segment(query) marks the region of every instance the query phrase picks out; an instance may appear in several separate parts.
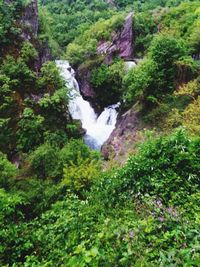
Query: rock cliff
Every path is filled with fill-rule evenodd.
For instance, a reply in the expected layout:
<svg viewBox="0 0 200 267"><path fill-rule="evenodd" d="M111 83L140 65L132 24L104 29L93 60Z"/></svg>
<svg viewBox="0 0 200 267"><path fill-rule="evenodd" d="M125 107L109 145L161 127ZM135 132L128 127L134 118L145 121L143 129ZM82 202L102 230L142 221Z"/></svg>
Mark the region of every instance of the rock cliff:
<svg viewBox="0 0 200 267"><path fill-rule="evenodd" d="M31 39L36 37L38 33L38 24L39 26L38 17L38 5L37 0L31 0L29 4L24 8L21 19L22 27L23 30L22 35L25 40L31 40Z"/></svg>
<svg viewBox="0 0 200 267"><path fill-rule="evenodd" d="M111 43L102 41L98 46L97 49L97 53L100 54L104 54L105 56L105 63L109 64L111 63L114 56L117 56L123 59L128 60L132 58L133 54L133 13L130 13L126 18L123 26L121 30L113 36L112 41Z"/></svg>
<svg viewBox="0 0 200 267"><path fill-rule="evenodd" d="M30 42L36 49L38 52L38 58L35 60L33 68L38 71L41 67L43 63L51 59L51 53L48 44L48 42L46 41L41 42L38 37L39 20L38 7L38 1L36 0L31 0L25 5L26 4L21 4L17 11L19 13L15 22L15 26L16 26L16 24L19 29L19 34L18 39L16 36L15 39L16 43L9 48L5 51L4 55L11 52L12 54L19 55L21 47L23 42L26 41ZM13 0L5 0L6 5L11 5L11 9L13 4L15 5L15 1Z"/></svg>
<svg viewBox="0 0 200 267"><path fill-rule="evenodd" d="M133 144L136 137L139 124L138 116L136 112L132 109L131 109L121 115L118 115L118 119L117 122L116 127L112 133L109 138L103 146L101 150L103 155L104 159L107 160L111 158L116 158L120 156L121 155L127 154L130 149L132 148L129 146Z"/></svg>

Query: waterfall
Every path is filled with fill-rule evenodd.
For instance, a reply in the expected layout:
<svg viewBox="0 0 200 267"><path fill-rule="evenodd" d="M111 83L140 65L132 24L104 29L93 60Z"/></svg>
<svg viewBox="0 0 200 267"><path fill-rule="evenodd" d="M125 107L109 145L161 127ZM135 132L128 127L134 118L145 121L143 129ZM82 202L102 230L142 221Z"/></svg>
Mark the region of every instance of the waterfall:
<svg viewBox="0 0 200 267"><path fill-rule="evenodd" d="M66 85L70 91L69 110L71 115L73 119L79 120L82 122L82 126L86 131L86 135L85 133L84 139L87 145L92 149L99 150L103 144L109 137L115 127L118 113L116 109L120 106L117 104L106 107L99 117L97 115L94 111L94 109L90 106L89 102L85 101L82 97L79 91L79 86L75 78L75 72L71 67L68 61L57 60L56 63L57 66L60 70L61 76L65 79Z"/></svg>
<svg viewBox="0 0 200 267"><path fill-rule="evenodd" d="M133 61L126 61L125 64L125 70L127 74L128 72L128 71L136 66L136 63Z"/></svg>

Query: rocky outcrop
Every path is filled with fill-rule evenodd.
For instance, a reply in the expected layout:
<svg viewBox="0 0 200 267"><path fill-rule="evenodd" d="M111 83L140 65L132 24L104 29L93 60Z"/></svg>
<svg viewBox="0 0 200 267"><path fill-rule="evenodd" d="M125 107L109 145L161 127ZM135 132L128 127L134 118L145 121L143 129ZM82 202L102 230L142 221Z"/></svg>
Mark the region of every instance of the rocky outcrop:
<svg viewBox="0 0 200 267"><path fill-rule="evenodd" d="M114 35L112 39L112 42L105 42L101 41L98 46L97 49L97 53L106 55L105 59L105 63L109 64L111 63L114 56L117 56L123 59L128 60L132 58L133 56L133 13L131 13L126 17L122 30Z"/></svg>
<svg viewBox="0 0 200 267"><path fill-rule="evenodd" d="M22 39L26 41L30 41L36 48L39 53L38 56L37 60L35 62L35 69L38 70L41 68L42 64L46 62L47 61L51 60L51 53L47 41L39 42L37 37L38 37L39 18L38 13L38 1L36 0L31 0L29 4L25 7L22 13L22 18L21 16L20 22L22 26Z"/></svg>
<svg viewBox="0 0 200 267"><path fill-rule="evenodd" d="M107 160L111 158L117 158L117 157L126 153L131 149L131 145L133 144L136 137L139 123L138 122L138 115L132 108L122 115L119 115L116 127L109 138L103 146L102 149L102 153L105 160Z"/></svg>
<svg viewBox="0 0 200 267"><path fill-rule="evenodd" d="M97 58L102 58L102 61L98 61L97 63L91 64L88 68L88 65L83 67L84 64L79 67L76 72L76 78L78 82L80 87L80 91L84 99L89 101L93 106L94 108L99 106L97 97L94 90L91 85L90 81L91 71L93 68L97 67L102 63L111 64L114 57L119 57L125 60L130 60L133 56L133 52L134 48L133 46L134 42L133 29L133 13L130 13L126 18L123 26L119 32L113 34L112 41L108 42L103 40L98 44L97 49Z"/></svg>
<svg viewBox="0 0 200 267"><path fill-rule="evenodd" d="M83 68L85 69L78 69L77 74L76 72L76 77L78 81L81 93L83 95L84 99L89 101L95 98L95 93L91 85L90 84L90 74L91 74L89 69Z"/></svg>
<svg viewBox="0 0 200 267"><path fill-rule="evenodd" d="M37 36L38 30L38 23L39 25L38 18L38 7L37 0L31 0L29 4L25 7L22 16L21 21L23 29L23 38L28 41L33 38Z"/></svg>
<svg viewBox="0 0 200 267"><path fill-rule="evenodd" d="M38 71L44 63L52 59L52 57L50 49L47 41L42 42L44 43L39 43L38 46L39 55L38 58L35 63L35 67Z"/></svg>

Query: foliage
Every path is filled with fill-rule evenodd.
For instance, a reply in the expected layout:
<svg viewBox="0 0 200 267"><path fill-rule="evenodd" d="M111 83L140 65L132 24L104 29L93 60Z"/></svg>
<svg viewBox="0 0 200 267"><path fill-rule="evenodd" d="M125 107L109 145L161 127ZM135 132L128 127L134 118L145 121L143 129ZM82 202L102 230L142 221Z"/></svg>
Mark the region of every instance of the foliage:
<svg viewBox="0 0 200 267"><path fill-rule="evenodd" d="M60 47L64 48L70 43L78 36L88 29L92 25L96 22L101 19L108 19L114 14L114 10L108 6L109 5L102 0L100 1L93 1L91 2L87 1L77 2L67 1L66 5L66 1L60 0L62 1L41 1L43 13L45 10L46 18L48 13L49 18L48 22L51 29L48 35L53 36L53 39L56 40Z"/></svg>
<svg viewBox="0 0 200 267"><path fill-rule="evenodd" d="M34 151L30 156L30 168L31 170L38 178L43 179L58 179L61 171L60 170L59 158L58 151L53 147L52 147L48 144L43 144Z"/></svg>
<svg viewBox="0 0 200 267"><path fill-rule="evenodd" d="M60 154L61 162L62 160L63 164L70 164L72 161L74 165L78 163L79 156L81 159L85 160L88 158L98 159L99 158L98 153L89 149L82 140L72 140L69 142L61 149Z"/></svg>
<svg viewBox="0 0 200 267"><path fill-rule="evenodd" d="M9 77L10 81L10 86L14 92L15 91L16 91L23 95L31 91L31 89L33 90L35 82L36 79L35 74L26 64L22 58L18 58L16 61L12 56L8 56L4 61L1 67L1 73Z"/></svg>
<svg viewBox="0 0 200 267"><path fill-rule="evenodd" d="M42 142L43 138L43 127L44 119L43 117L39 115L35 115L32 109L28 108L25 108L23 115L21 119L18 124L17 137L17 147L19 151L28 152L36 147Z"/></svg>
<svg viewBox="0 0 200 267"><path fill-rule="evenodd" d="M84 159L80 156L79 155L75 164L72 162L65 166L64 171L64 176L62 181L62 185L64 185L68 187L73 191L78 194L80 194L80 192L84 190L88 190L98 177L99 175L100 167L98 161L90 159L91 158Z"/></svg>
<svg viewBox="0 0 200 267"><path fill-rule="evenodd" d="M165 97L166 94L172 93L175 89L175 80L178 75L178 71L176 66L176 62L182 57L186 55L187 50L185 45L181 39L178 39L168 35L158 34L153 40L149 50L148 58L140 63L139 63L138 67L132 69L127 75L124 79L125 88L129 89L125 95L125 99L129 102L134 103L138 98L142 96L146 102L155 103Z"/></svg>
<svg viewBox="0 0 200 267"><path fill-rule="evenodd" d="M155 62L151 60L147 59L143 61L136 67L131 69L128 73L123 79L123 83L124 89L125 87L127 91L125 95L125 100L129 103L133 103L137 101L143 94L143 91L146 91L149 87L154 88L154 83L157 73L157 66Z"/></svg>
<svg viewBox="0 0 200 267"><path fill-rule="evenodd" d="M199 238L198 234L199 224L199 162L199 138L191 139L182 131L168 137L163 137L156 140L150 139L147 143L143 144L138 154L131 157L125 166L120 169L102 173L100 178L93 181L93 185L90 191L85 195L86 199L82 200L72 193L68 192L66 196L58 201L58 194L64 194L55 188L56 194L52 193L51 184L44 183L43 185L33 180L26 183L22 181L18 183L16 189L21 190L21 196L15 194L11 196L16 200L11 202L14 207L12 214L19 210L23 211L21 218L19 214L17 228L11 222L9 215L6 220L8 229L2 243L2 265L17 263L29 266L61 265L66 266L129 266L133 264L137 266L153 266L175 264L180 267L186 264L198 267L199 259ZM88 168L92 167L78 156L76 164L78 168L73 168L74 164L70 165L74 170L67 173L63 183L69 185L76 190L82 188L84 183L79 184L79 178L73 186L70 174L77 178L86 172ZM20 209L18 205L24 204L30 212L30 206L25 203L28 199L35 209L41 216L30 221L23 221L23 217L26 213L24 208ZM11 195L3 192L3 200L6 204L10 200ZM48 199L52 202L53 198L57 202L51 206L46 206ZM29 192L27 198L24 194L30 186L34 192ZM46 185L47 194L42 193L42 187ZM10 234L14 226L15 236ZM16 237L15 241L11 244L12 237ZM40 199L40 194L45 197Z"/></svg>
<svg viewBox="0 0 200 267"><path fill-rule="evenodd" d="M200 265L199 241L200 218L199 214L200 198L200 178L199 99L199 5L198 1L162 0L136 1L123 0L109 1L92 1L40 0L39 36L24 43L21 32L23 26L20 21L26 1L0 1L0 62L0 148L8 157L0 152L0 243L0 266L106 266L127 266L192 266L196 267ZM188 136L184 130L156 138L158 131L150 136L128 160L123 167L102 171L100 153L90 150L80 139L80 124L72 120L68 111L68 90L65 86L54 63L50 62L45 63L40 70L37 66L36 58L42 51L37 50L41 43L49 42L55 56L60 55L68 44L67 55L73 64L77 65L87 59L82 66L91 71L91 82L104 106L120 100L123 93L127 105L131 106L138 101L143 110L138 116L142 127L155 121L157 126L169 134L174 127L184 126L192 136ZM108 66L103 63L104 58L95 56L98 42L102 40L110 41L111 35L121 27L126 15L131 9L135 11L134 21L135 51L138 56L146 56L134 69L130 70L124 78L124 62L118 59ZM17 155L20 160L19 170L8 160Z"/></svg>
<svg viewBox="0 0 200 267"><path fill-rule="evenodd" d="M82 140L72 140L66 143L66 145L61 149L54 145L53 147L51 144L51 139L48 142L40 146L34 151L30 155L29 159L30 165L30 170L32 175L36 175L40 179L52 179L56 181L62 179L63 175L63 170L64 166L79 166L79 163L82 164L82 161L88 163L83 166L85 166L90 162L96 162L99 160L99 156L97 152L90 151L90 149L84 144Z"/></svg>
<svg viewBox="0 0 200 267"><path fill-rule="evenodd" d="M2 57L6 52L6 55L10 47L13 43L14 41L18 46L17 42L19 39L21 31L20 27L17 27L16 22L16 21L19 17L21 12L23 9L24 5L22 0L16 0L18 1L13 1L9 3L5 1L0 1L0 41L1 39L0 46L0 56Z"/></svg>
<svg viewBox="0 0 200 267"><path fill-rule="evenodd" d="M136 15L134 17L134 22L133 20L134 26L135 42L135 53L138 55L136 56L140 56L146 51L150 44L153 38L153 33L154 35L157 31L157 26L154 17L153 17L151 12L147 11L149 12L141 13L136 13Z"/></svg>
<svg viewBox="0 0 200 267"><path fill-rule="evenodd" d="M197 96L199 97L190 104L188 106L184 111L183 114L183 124L186 128L187 130L193 134L198 136L200 133L200 120L199 116L200 108L200 96Z"/></svg>
<svg viewBox="0 0 200 267"><path fill-rule="evenodd" d="M166 137L161 137L157 140L149 141L142 146L139 154L129 158L129 160L123 169L117 172L117 179L113 179L111 185L109 179L105 186L109 187L105 190L112 190L106 192L110 197L106 200L108 205L114 196L114 202L119 192L129 192L129 194L138 195L138 196L147 194L160 198L163 202L168 203L172 202L178 206L187 201L186 194L186 190L188 195L198 192L199 184L199 178L198 174L199 168L199 156L198 152L199 138L193 141L188 138L184 131L177 131L179 132ZM96 187L97 191L102 193L101 188Z"/></svg>
<svg viewBox="0 0 200 267"><path fill-rule="evenodd" d="M7 188L10 182L10 179L14 177L16 174L16 169L14 165L9 162L4 154L0 152L0 187L3 188Z"/></svg>
<svg viewBox="0 0 200 267"><path fill-rule="evenodd" d="M196 97L200 92L200 85L198 80L196 79L194 80L192 80L186 84L184 84L178 88L178 90L174 92L175 95L180 96L188 96L192 98L192 99L196 98Z"/></svg>
<svg viewBox="0 0 200 267"><path fill-rule="evenodd" d="M81 35L77 36L74 41L75 42L70 43L68 47L67 48L66 57L73 65L77 65L83 62L83 60L89 57L96 55L97 49L97 43L102 40L109 41L110 41L112 32L116 32L120 29L123 24L124 19L122 15L118 14L119 15L115 15L109 19L106 20L104 19L98 21Z"/></svg>
<svg viewBox="0 0 200 267"><path fill-rule="evenodd" d="M31 66L36 58L37 58L38 54L37 50L36 50L30 42L24 42L24 43L21 50L21 57L24 61L26 63L30 66Z"/></svg>
<svg viewBox="0 0 200 267"><path fill-rule="evenodd" d="M99 100L98 102L101 107L104 107L119 102L122 92L122 80L125 73L123 61L119 60L116 60L113 64L109 65L103 64L99 67L92 70L91 76L90 80L92 85Z"/></svg>
<svg viewBox="0 0 200 267"><path fill-rule="evenodd" d="M158 68L161 71L157 73L158 77L157 80L162 80L162 84L157 86L161 86L160 90L164 91L165 88L165 92L172 92L174 88L174 78L176 78L177 72L175 64L175 62L179 60L179 59L187 54L187 50L186 46L183 41L183 40L175 38L171 36L167 35L158 35L157 37L153 39L152 43L149 50L149 55L152 60L156 63Z"/></svg>
<svg viewBox="0 0 200 267"><path fill-rule="evenodd" d="M38 84L38 89L43 92L49 93L51 94L55 92L55 90L61 89L65 87L64 84L64 82L60 76L59 71L56 66L54 62L46 62L46 63L42 65L40 77L37 82Z"/></svg>

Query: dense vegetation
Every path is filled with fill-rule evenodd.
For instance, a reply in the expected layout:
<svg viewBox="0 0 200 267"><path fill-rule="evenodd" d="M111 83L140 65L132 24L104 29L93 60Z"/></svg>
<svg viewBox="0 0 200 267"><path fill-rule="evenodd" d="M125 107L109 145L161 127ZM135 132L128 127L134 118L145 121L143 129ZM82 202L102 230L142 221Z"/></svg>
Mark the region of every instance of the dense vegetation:
<svg viewBox="0 0 200 267"><path fill-rule="evenodd" d="M60 183L55 184L51 177L57 165L52 152L48 154L51 160L46 157L43 166L48 167L47 172L49 179L37 168L39 179L13 179L15 168L3 158L1 167L9 185L6 190L1 188L1 240L1 260L3 264L8 263L12 266L25 260L25 266L165 266L173 265L178 266L199 266L200 259L199 254L199 191L199 149L200 139L189 139L184 132L179 132L171 136L152 140L141 147L140 151L136 156L132 156L123 168L102 173L101 178L94 171L95 164L91 165L82 160L82 164L78 161L71 166ZM42 155L38 150L32 162L34 167L39 167ZM74 168L76 174L70 182L71 168ZM89 192L87 192L89 183L91 178L94 184ZM61 154L70 155L68 147ZM45 151L51 152L46 147ZM36 158L40 156L40 162ZM74 153L74 149L70 152Z"/></svg>
<svg viewBox="0 0 200 267"><path fill-rule="evenodd" d="M153 266L191 266L196 267L200 265L200 214L199 210L200 202L200 95L200 5L198 1L160 0L138 1L123 0L109 1L95 1L43 0L39 1L39 25L38 34L34 35L21 18L31 1L0 1L0 189L0 266L50 267L59 266L83 267L88 266ZM106 167L99 152L92 151L83 143L80 122L72 120L68 110L69 93L54 62L41 60L43 49L48 42L53 58L62 55L78 68L90 70L90 82L96 93L101 107L121 101L122 110L134 109L144 127L155 129L146 133L145 142L143 133L142 143L136 144L134 152L122 167L113 167L112 160ZM98 56L97 45L100 41L111 41L112 36L122 28L126 15L134 9L135 13L133 17L134 33L134 56L140 58L138 65L128 71L122 58L116 57L111 63L105 64L104 55ZM30 35L29 41L24 36L24 30Z"/></svg>

